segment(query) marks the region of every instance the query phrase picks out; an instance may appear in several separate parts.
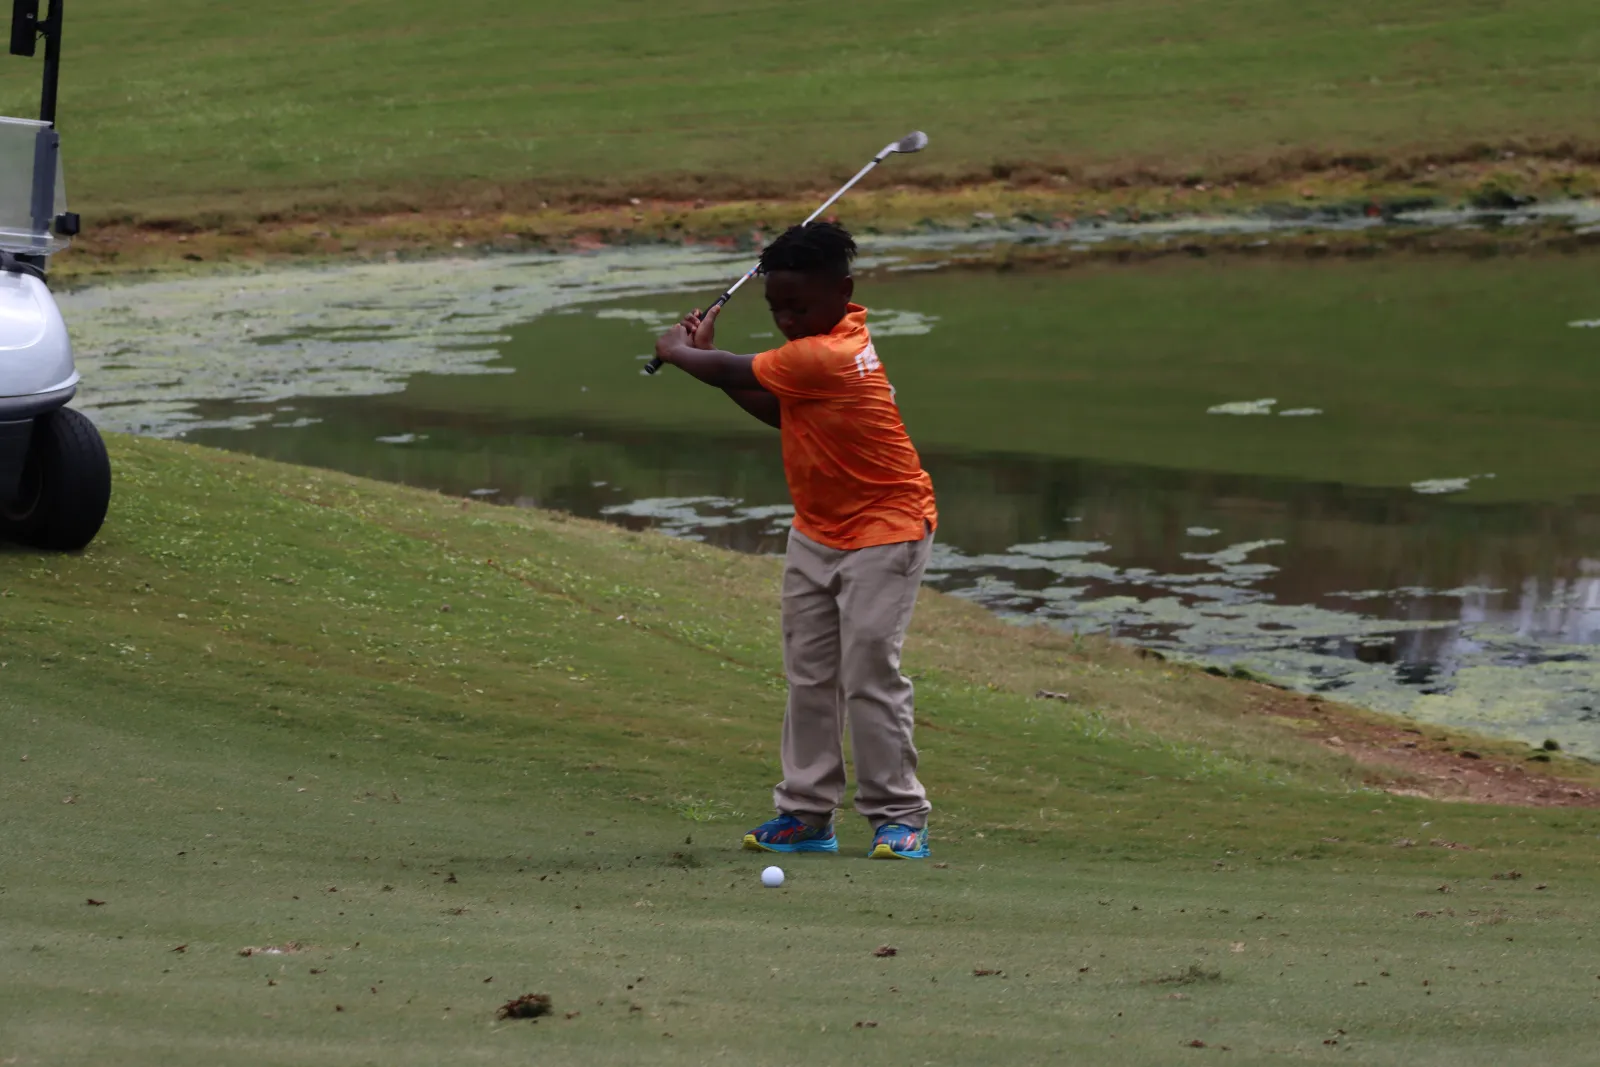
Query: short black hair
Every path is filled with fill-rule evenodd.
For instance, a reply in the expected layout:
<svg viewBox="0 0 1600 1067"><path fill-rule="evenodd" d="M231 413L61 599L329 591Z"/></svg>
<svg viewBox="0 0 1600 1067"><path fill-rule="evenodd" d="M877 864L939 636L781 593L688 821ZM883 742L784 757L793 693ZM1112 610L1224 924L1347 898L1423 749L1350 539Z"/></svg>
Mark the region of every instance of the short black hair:
<svg viewBox="0 0 1600 1067"><path fill-rule="evenodd" d="M779 271L792 271L805 274L824 274L840 278L849 277L851 261L857 253L857 247L849 232L834 222L815 221L791 227L765 247L760 258L760 270L764 273Z"/></svg>

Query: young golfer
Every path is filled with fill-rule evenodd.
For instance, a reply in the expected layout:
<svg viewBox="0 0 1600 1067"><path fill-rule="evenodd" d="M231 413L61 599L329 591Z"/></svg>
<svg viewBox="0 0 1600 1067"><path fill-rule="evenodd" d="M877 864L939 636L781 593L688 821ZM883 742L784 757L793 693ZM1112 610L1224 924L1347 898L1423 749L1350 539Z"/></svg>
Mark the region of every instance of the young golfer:
<svg viewBox="0 0 1600 1067"><path fill-rule="evenodd" d="M837 852L833 816L847 790L841 733L849 718L857 781L855 807L873 826L872 858L927 858L929 805L916 773L918 758L913 742L913 684L900 673L901 650L931 548L937 520L932 484L902 423L895 397L867 330L867 309L854 303L850 263L857 249L848 232L831 223L817 222L789 229L766 248L760 260L768 306L786 345L755 355L737 355L712 347L716 313L692 314L657 340L656 356L721 390L757 418L780 429L786 477L795 509L782 582L783 654L789 689L781 743L783 778L773 793L777 816L746 834L745 848L775 852Z"/></svg>

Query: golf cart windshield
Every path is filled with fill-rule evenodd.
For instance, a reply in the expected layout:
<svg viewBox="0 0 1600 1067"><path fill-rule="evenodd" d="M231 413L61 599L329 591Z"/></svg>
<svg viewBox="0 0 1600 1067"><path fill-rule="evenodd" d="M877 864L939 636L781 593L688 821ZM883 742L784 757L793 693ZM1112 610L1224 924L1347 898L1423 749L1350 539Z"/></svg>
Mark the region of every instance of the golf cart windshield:
<svg viewBox="0 0 1600 1067"><path fill-rule="evenodd" d="M49 255L67 247L68 239L53 233L53 221L66 210L64 181L59 161L59 137L49 124L33 120L0 117L0 249L15 253Z"/></svg>

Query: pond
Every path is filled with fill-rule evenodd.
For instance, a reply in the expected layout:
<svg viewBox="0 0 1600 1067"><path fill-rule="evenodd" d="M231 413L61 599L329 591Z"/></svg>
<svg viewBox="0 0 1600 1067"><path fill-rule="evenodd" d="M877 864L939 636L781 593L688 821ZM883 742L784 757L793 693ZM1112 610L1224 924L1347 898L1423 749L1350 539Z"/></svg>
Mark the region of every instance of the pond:
<svg viewBox="0 0 1600 1067"><path fill-rule="evenodd" d="M1249 670L1344 700L1600 756L1600 328L1594 261L1583 257L1393 258L1330 262L1176 260L1037 273L942 269L874 247L857 284L908 425L934 478L943 522L929 583L1011 615L1041 618L1068 629L1111 633L1191 659ZM86 406L104 427L154 433L522 506L551 507L757 552L781 552L788 511L776 434L677 372L640 376L655 330L718 291L744 258L700 250L656 250L296 271L87 290L62 300L82 352ZM749 352L777 343L758 293L740 293L722 320L720 343Z"/></svg>

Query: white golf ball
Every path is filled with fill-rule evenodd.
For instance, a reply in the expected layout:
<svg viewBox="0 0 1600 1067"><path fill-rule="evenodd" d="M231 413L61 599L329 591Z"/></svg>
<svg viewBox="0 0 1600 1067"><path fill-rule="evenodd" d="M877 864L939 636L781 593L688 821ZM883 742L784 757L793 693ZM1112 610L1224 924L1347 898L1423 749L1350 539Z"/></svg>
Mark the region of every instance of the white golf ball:
<svg viewBox="0 0 1600 1067"><path fill-rule="evenodd" d="M761 877L762 883L765 887L772 888L782 887L785 879L784 871L780 867L774 866L768 866L762 872Z"/></svg>

